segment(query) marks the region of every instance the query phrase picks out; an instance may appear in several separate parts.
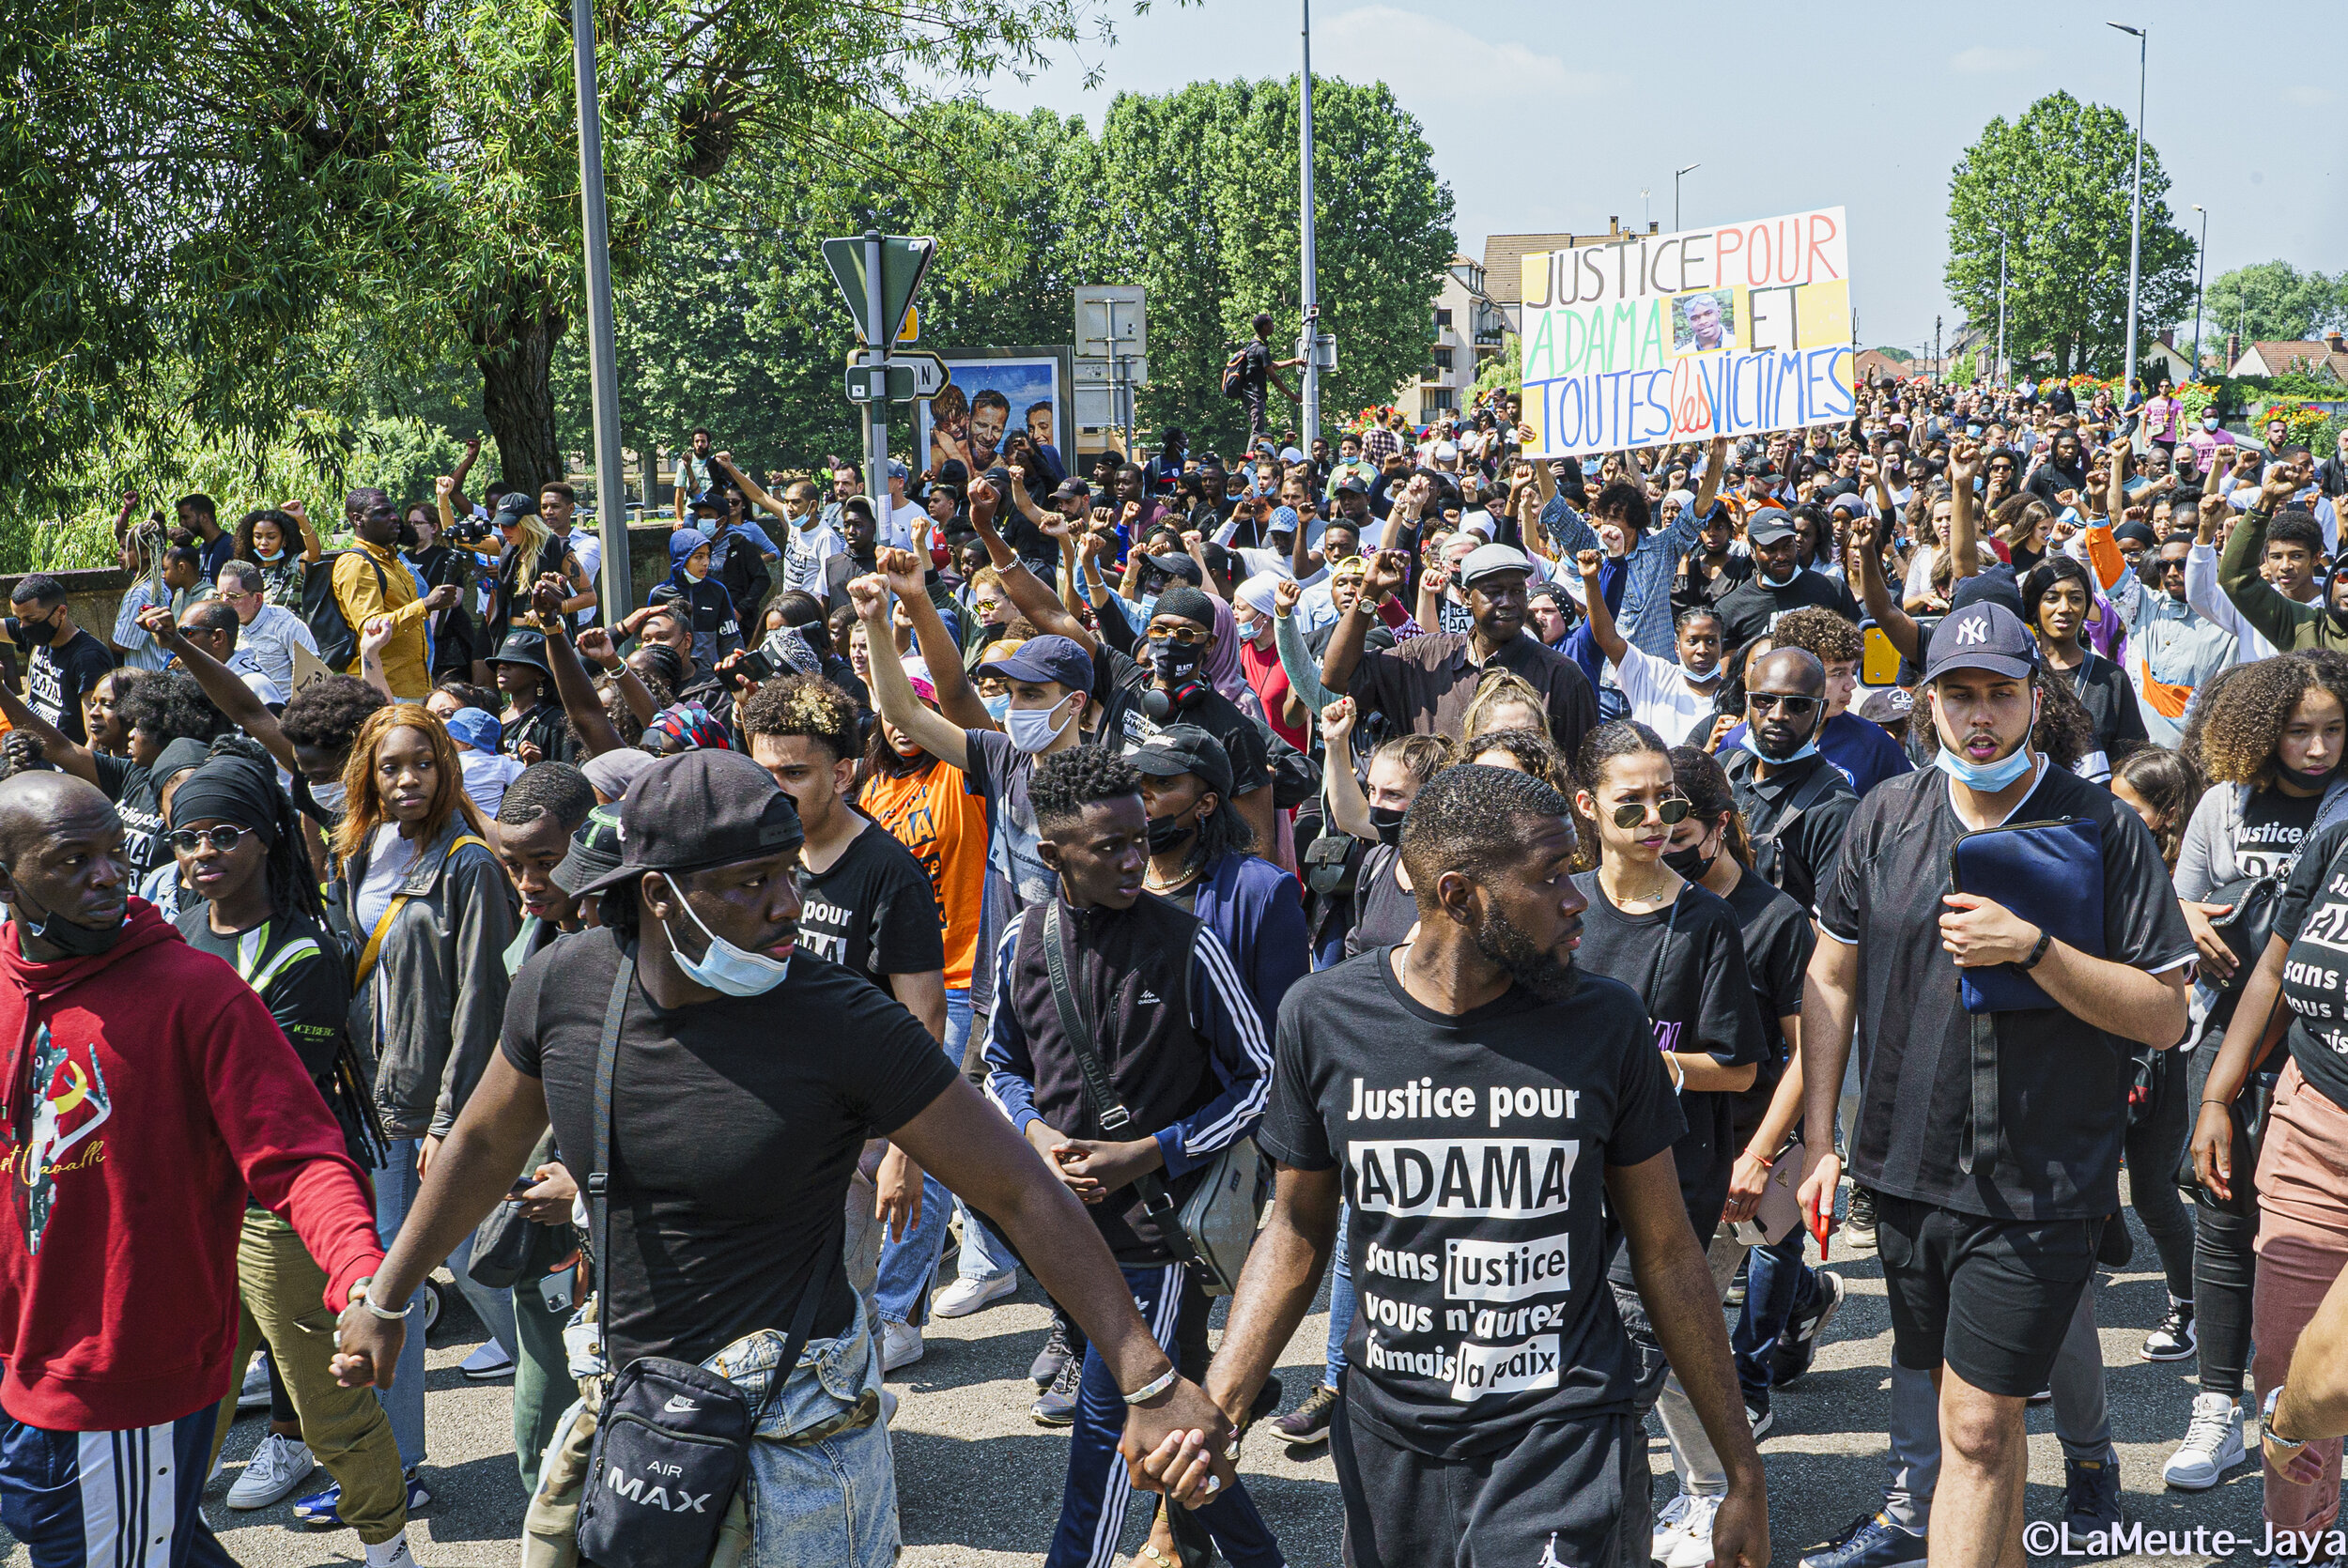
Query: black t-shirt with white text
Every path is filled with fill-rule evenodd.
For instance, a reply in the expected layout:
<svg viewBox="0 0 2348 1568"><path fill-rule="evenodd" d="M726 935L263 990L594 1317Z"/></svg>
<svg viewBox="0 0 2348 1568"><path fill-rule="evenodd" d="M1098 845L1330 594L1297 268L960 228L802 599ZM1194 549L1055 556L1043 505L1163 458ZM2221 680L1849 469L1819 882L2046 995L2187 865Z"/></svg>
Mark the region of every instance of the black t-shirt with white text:
<svg viewBox="0 0 2348 1568"><path fill-rule="evenodd" d="M618 1049L610 1180L610 1362L616 1367L647 1354L697 1361L755 1330L787 1330L801 1296L819 1268L831 1276L811 1333L832 1337L849 1327L858 1299L837 1261L848 1182L866 1139L889 1135L948 1091L958 1073L925 1029L900 1005L836 964L795 961L781 984L757 997L718 997L669 1011L653 1003L639 976L632 982ZM621 951L616 934L599 928L547 948L527 961L513 980L500 1048L517 1072L541 1080L564 1163L584 1181L594 1165L596 1058Z"/></svg>
<svg viewBox="0 0 2348 1568"><path fill-rule="evenodd" d="M1604 1170L1637 1165L1671 1148L1686 1127L1637 997L1622 985L1585 972L1565 1001L1547 1002L1521 987L1464 1015L1444 1015L1409 997L1393 972L1397 949L1383 946L1295 982L1279 1007L1273 1088L1257 1140L1276 1161L1303 1171L1338 1170L1351 1210L1348 1246L1360 1306L1348 1337L1347 1412L1393 1442L1423 1453L1453 1458L1506 1450L1536 1422L1629 1411L1636 1372L1604 1273L1609 1241Z"/></svg>
<svg viewBox="0 0 2348 1568"><path fill-rule="evenodd" d="M124 853L136 881L171 856L162 838L166 829L160 800L160 789L149 769L123 756L95 751L91 755L100 791L113 802L125 829Z"/></svg>
<svg viewBox="0 0 2348 1568"><path fill-rule="evenodd" d="M116 667L116 655L87 630L77 628L73 637L61 646L40 645L32 647L28 666L25 705L70 740L86 746L87 737L83 715L83 699L100 678ZM24 645L20 621L10 616L0 622L12 640Z"/></svg>
<svg viewBox="0 0 2348 1568"><path fill-rule="evenodd" d="M942 926L933 884L918 860L894 836L867 822L828 869L819 873L802 868L797 875L802 901L798 940L808 950L888 991L887 976L942 971L944 964Z"/></svg>
<svg viewBox="0 0 2348 1568"><path fill-rule="evenodd" d="M2290 878L2304 841L2317 816L2322 803L2320 795L2294 796L2277 787L2249 792L2233 832L2232 847L2238 876Z"/></svg>
<svg viewBox="0 0 2348 1568"><path fill-rule="evenodd" d="M2329 824L2304 845L2278 903L2272 933L2289 942L2283 976L2283 1001L2294 1015L2287 1038L2293 1058L2309 1084L2336 1105L2348 1109L2348 822Z"/></svg>
<svg viewBox="0 0 2348 1568"><path fill-rule="evenodd" d="M1723 1068L1760 1063L1765 1053L1764 1037L1735 915L1725 901L1694 883L1685 883L1672 906L1648 914L1626 914L1607 900L1594 870L1576 874L1572 880L1588 902L1577 961L1587 971L1618 980L1643 998L1652 1025L1654 1048L1660 1053L1708 1054ZM1735 1152L1730 1143L1735 1095L1722 1091L1683 1090L1679 1099L1688 1128L1674 1148L1683 1203L1699 1241L1707 1240L1721 1218Z"/></svg>
<svg viewBox="0 0 2348 1568"><path fill-rule="evenodd" d="M1968 830L1951 804L1952 780L1938 770L1923 770L1880 782L1852 812L1834 870L1817 891L1821 936L1856 945L1856 1032L1871 1043L1849 1166L1855 1182L1871 1190L1982 1217L2035 1221L2109 1216L2119 1206L2117 1179L2136 1046L2058 1007L1984 1014L1985 1057L1995 1060L1996 1113L1986 1119L1993 1148L1976 1148L1970 1173L1962 1168L1963 1145L1974 1129L1977 1079L1974 1017L1963 1008L1956 968L1939 937L1953 847ZM2140 818L2104 789L2040 758L2038 780L2007 820L2016 824L2086 819L2099 830L2103 877L2104 960L2155 974L2184 966L2196 952L2158 849Z"/></svg>

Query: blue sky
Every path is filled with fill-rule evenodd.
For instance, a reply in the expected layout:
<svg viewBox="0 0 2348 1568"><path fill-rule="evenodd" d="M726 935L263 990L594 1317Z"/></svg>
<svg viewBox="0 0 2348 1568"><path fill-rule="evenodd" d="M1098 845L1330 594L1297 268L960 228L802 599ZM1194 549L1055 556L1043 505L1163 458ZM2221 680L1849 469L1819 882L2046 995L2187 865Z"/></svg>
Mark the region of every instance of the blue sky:
<svg viewBox="0 0 2348 1568"><path fill-rule="evenodd" d="M2341 5L2277 0L2247 13L2205 5L1979 0L1933 9L1814 0L1799 5L1570 6L1551 0L1431 5L1411 0L1314 0L1313 54L1318 75L1387 82L1422 125L1455 199L1460 249L1479 257L1488 232L1604 230L1609 216L1672 226L1672 170L1697 162L1681 186L1688 224L1751 219L1836 204L1849 208L1855 303L1863 343L1927 343L1938 313L1956 323L1941 284L1948 172L1985 122L2059 88L2136 114L2136 40L2105 26L2106 18L2151 25L2147 135L2171 177L2171 209L2195 225L2194 201L2209 208L2209 273L2275 257L2333 272L2348 267L2348 192L2340 181L2348 99L2348 46ZM1298 0L1159 0L1139 18L1117 4L1114 45L1086 47L1034 80L990 83L987 100L1014 110L1045 105L1096 122L1118 91L1165 92L1195 80L1292 75L1298 63ZM2217 41L2230 34L2233 69L2218 67ZM1103 69L1101 87L1084 90L1086 66Z"/></svg>

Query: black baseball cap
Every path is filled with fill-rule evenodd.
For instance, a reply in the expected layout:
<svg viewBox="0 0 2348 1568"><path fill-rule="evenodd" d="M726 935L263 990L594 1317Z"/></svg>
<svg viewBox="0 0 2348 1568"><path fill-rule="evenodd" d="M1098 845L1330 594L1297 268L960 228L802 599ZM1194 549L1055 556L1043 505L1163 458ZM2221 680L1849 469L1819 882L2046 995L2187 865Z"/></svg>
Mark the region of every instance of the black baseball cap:
<svg viewBox="0 0 2348 1568"><path fill-rule="evenodd" d="M688 510L695 511L707 510L713 512L725 512L729 509L724 499L713 488L706 489L692 496L688 502Z"/></svg>
<svg viewBox="0 0 2348 1568"><path fill-rule="evenodd" d="M1209 731L1193 724L1166 725L1139 748L1128 754L1125 760L1140 772L1154 777L1172 777L1186 774L1197 776L1227 804L1231 798L1233 776L1227 750Z"/></svg>
<svg viewBox="0 0 2348 1568"><path fill-rule="evenodd" d="M1063 500L1081 497L1089 498L1091 492L1089 486L1083 479L1072 476L1063 480L1053 492L1055 499Z"/></svg>
<svg viewBox="0 0 2348 1568"><path fill-rule="evenodd" d="M1796 537L1796 530L1788 515L1781 509L1770 508L1762 512L1748 525L1747 535L1749 544L1755 546L1774 545Z"/></svg>
<svg viewBox="0 0 2348 1568"><path fill-rule="evenodd" d="M1954 670L1976 669L2015 679L2028 678L2038 669L2038 644L2021 619L2000 603L1980 601L1947 613L1933 633L1927 654L1925 679L1929 682Z"/></svg>
<svg viewBox="0 0 2348 1568"><path fill-rule="evenodd" d="M597 806L573 836L569 851L549 875L558 887L575 896L604 876L617 869L622 860L622 828L619 806Z"/></svg>
<svg viewBox="0 0 2348 1568"><path fill-rule="evenodd" d="M982 662L973 673L1004 680L1056 683L1070 690L1090 692L1094 676L1093 661L1079 643L1063 636L1046 635L1026 639L1009 657Z"/></svg>
<svg viewBox="0 0 2348 1568"><path fill-rule="evenodd" d="M696 748L659 760L634 783L619 809L620 863L570 891L582 895L630 881L646 871L688 872L771 855L803 843L803 831L792 802L764 769L740 751Z"/></svg>
<svg viewBox="0 0 2348 1568"><path fill-rule="evenodd" d="M1367 495L1367 488L1355 475L1348 473L1336 485L1334 493L1338 494L1352 493Z"/></svg>
<svg viewBox="0 0 2348 1568"><path fill-rule="evenodd" d="M1170 553L1148 554L1144 558L1151 566L1168 576L1187 583L1195 587L1202 584L1202 575L1197 561L1189 555Z"/></svg>

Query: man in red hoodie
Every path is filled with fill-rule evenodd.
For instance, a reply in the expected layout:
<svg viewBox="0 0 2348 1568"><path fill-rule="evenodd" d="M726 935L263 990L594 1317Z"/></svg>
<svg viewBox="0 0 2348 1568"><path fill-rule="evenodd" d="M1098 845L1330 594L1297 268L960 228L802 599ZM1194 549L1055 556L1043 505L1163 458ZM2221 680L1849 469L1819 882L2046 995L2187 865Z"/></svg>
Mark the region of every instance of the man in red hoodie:
<svg viewBox="0 0 2348 1568"><path fill-rule="evenodd" d="M238 1325L237 1247L246 1195L288 1221L330 1279L324 1305L337 1314L358 1299L381 1257L367 1188L331 1114L264 1004L224 961L191 948L150 905L131 899L121 820L99 791L62 773L31 773L0 783L0 898L11 906L10 929L0 932L0 1163L11 1176L12 1212L0 1218L0 1520L28 1549L35 1568L137 1563L142 1568L210 1568L232 1561L198 1513L219 1402L229 1388Z"/></svg>

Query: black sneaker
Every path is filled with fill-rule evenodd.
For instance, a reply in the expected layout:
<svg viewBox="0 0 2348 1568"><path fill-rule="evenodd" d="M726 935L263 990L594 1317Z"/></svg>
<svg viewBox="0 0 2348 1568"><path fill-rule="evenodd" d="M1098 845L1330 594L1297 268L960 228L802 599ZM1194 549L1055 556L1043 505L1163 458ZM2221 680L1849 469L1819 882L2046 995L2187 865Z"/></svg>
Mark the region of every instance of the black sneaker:
<svg viewBox="0 0 2348 1568"><path fill-rule="evenodd" d="M1039 1391L1050 1388L1057 1380L1063 1366L1073 1360L1081 1363L1082 1356L1072 1345L1062 1325L1055 1319L1045 1345L1031 1364L1028 1376Z"/></svg>
<svg viewBox="0 0 2348 1568"><path fill-rule="evenodd" d="M1809 1371L1823 1331L1846 1300L1846 1289L1840 1275L1821 1268L1816 1274L1820 1296L1808 1314L1790 1322L1770 1347L1770 1387L1785 1387Z"/></svg>
<svg viewBox="0 0 2348 1568"><path fill-rule="evenodd" d="M1318 1446L1327 1440L1338 1398L1337 1391L1317 1381L1305 1402L1295 1410L1279 1417L1272 1422L1273 1430L1292 1448Z"/></svg>
<svg viewBox="0 0 2348 1568"><path fill-rule="evenodd" d="M2167 1314L2159 1325L2148 1335L2139 1351L2140 1358L2149 1361L2167 1361L2192 1359L2197 1353L2198 1345L2194 1325L2194 1307L2191 1299L2182 1300L2170 1296Z"/></svg>
<svg viewBox="0 0 2348 1568"><path fill-rule="evenodd" d="M2099 1462L2065 1461L2066 1496L2062 1522L2068 1536L2068 1551L2092 1558L2120 1555L2109 1544L2099 1552L2089 1545L2090 1538L2101 1534L2108 1543L2124 1522L2115 1455Z"/></svg>
<svg viewBox="0 0 2348 1568"><path fill-rule="evenodd" d="M1872 1191L1853 1184L1841 1234L1841 1240L1846 1248L1861 1253L1875 1252L1877 1245L1877 1221L1875 1197Z"/></svg>
<svg viewBox="0 0 2348 1568"><path fill-rule="evenodd" d="M1031 1407L1031 1416L1038 1424L1059 1427L1072 1426L1077 1404L1083 1360L1081 1356L1072 1355L1063 1361L1051 1384Z"/></svg>
<svg viewBox="0 0 2348 1568"><path fill-rule="evenodd" d="M1807 1550L1800 1560L1800 1568L1908 1568L1926 1562L1925 1536L1893 1523L1883 1514L1861 1514L1842 1535Z"/></svg>

